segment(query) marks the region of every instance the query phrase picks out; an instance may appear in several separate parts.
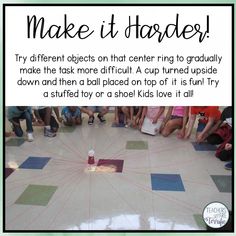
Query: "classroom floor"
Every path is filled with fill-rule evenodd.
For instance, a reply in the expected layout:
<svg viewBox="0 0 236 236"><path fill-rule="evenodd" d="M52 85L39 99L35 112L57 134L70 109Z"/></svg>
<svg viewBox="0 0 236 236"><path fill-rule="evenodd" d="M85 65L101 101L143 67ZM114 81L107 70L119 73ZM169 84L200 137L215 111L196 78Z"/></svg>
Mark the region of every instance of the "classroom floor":
<svg viewBox="0 0 236 236"><path fill-rule="evenodd" d="M106 117L106 124L100 124L97 118L93 126L89 126L85 116L82 126L74 128L62 127L55 138L43 137L43 127L34 127L34 142L29 142L19 138L11 137L6 139L5 168L5 230L12 230L166 230L206 230L205 224L202 219L202 213L205 206L211 202L218 201L226 205L230 211L232 206L231 171L225 170L224 163L214 157L214 150L208 150L209 147L192 145L193 139L186 141L178 140L174 134L167 138L142 134L137 130L130 128L123 128L111 127L113 114L109 113ZM87 153L92 147L95 151L96 166L87 166Z"/></svg>

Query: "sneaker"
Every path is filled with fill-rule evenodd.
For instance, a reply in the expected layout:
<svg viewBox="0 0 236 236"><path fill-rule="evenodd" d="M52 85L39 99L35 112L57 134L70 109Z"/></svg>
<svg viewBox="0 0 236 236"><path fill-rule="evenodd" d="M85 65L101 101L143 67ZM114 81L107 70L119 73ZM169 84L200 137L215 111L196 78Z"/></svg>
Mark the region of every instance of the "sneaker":
<svg viewBox="0 0 236 236"><path fill-rule="evenodd" d="M105 123L106 121L102 115L98 114L97 117L100 121L101 123Z"/></svg>
<svg viewBox="0 0 236 236"><path fill-rule="evenodd" d="M225 169L228 170L232 170L232 162L233 161L229 162L226 164L225 165Z"/></svg>
<svg viewBox="0 0 236 236"><path fill-rule="evenodd" d="M55 137L56 135L56 133L55 133L50 130L46 128L44 128L44 136L49 137Z"/></svg>
<svg viewBox="0 0 236 236"><path fill-rule="evenodd" d="M92 125L94 122L94 116L90 116L88 122L89 125Z"/></svg>
<svg viewBox="0 0 236 236"><path fill-rule="evenodd" d="M29 143L30 142L34 141L33 133L27 133L28 139Z"/></svg>

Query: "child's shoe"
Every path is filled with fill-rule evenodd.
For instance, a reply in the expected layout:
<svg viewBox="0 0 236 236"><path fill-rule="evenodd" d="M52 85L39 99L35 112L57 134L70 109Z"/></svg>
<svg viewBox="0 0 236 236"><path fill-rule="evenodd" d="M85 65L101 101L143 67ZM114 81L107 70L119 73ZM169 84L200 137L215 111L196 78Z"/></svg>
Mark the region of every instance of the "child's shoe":
<svg viewBox="0 0 236 236"><path fill-rule="evenodd" d="M30 142L34 141L33 133L27 133L28 139L29 143Z"/></svg>
<svg viewBox="0 0 236 236"><path fill-rule="evenodd" d="M88 122L89 125L92 125L94 122L94 116L90 116Z"/></svg>
<svg viewBox="0 0 236 236"><path fill-rule="evenodd" d="M55 137L56 135L56 133L52 132L49 128L48 130L45 126L44 131L44 136L47 137Z"/></svg>
<svg viewBox="0 0 236 236"><path fill-rule="evenodd" d="M100 114L97 115L97 116L101 123L105 123L106 121L102 115Z"/></svg>
<svg viewBox="0 0 236 236"><path fill-rule="evenodd" d="M229 162L226 164L225 165L225 169L228 170L232 170L232 162L233 161Z"/></svg>

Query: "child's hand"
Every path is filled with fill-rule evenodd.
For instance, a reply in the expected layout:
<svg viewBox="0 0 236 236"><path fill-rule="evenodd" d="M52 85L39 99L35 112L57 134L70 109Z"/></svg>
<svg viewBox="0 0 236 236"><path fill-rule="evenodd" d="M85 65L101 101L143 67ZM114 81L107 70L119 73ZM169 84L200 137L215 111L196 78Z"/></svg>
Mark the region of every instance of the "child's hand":
<svg viewBox="0 0 236 236"><path fill-rule="evenodd" d="M37 122L37 120L33 115L32 120L32 122Z"/></svg>
<svg viewBox="0 0 236 236"><path fill-rule="evenodd" d="M185 131L186 130L182 129L178 131L177 134L177 138L182 139L183 139L185 135Z"/></svg>
<svg viewBox="0 0 236 236"><path fill-rule="evenodd" d="M199 134L196 139L197 143L203 142L205 138L204 139L204 135L200 134Z"/></svg>
<svg viewBox="0 0 236 236"><path fill-rule="evenodd" d="M159 132L160 133L161 133L165 126L165 123L163 121L160 127Z"/></svg>
<svg viewBox="0 0 236 236"><path fill-rule="evenodd" d="M136 128L136 120L132 120L132 127L135 128Z"/></svg>
<svg viewBox="0 0 236 236"><path fill-rule="evenodd" d="M141 129L144 119L145 118L141 118L139 121L139 126Z"/></svg>
<svg viewBox="0 0 236 236"><path fill-rule="evenodd" d="M186 140L190 138L191 134L185 134L183 139Z"/></svg>
<svg viewBox="0 0 236 236"><path fill-rule="evenodd" d="M59 118L58 116L58 120L61 124L63 120L63 118L61 116Z"/></svg>
<svg viewBox="0 0 236 236"><path fill-rule="evenodd" d="M225 148L226 151L228 151L232 149L232 144L228 143L226 143Z"/></svg>

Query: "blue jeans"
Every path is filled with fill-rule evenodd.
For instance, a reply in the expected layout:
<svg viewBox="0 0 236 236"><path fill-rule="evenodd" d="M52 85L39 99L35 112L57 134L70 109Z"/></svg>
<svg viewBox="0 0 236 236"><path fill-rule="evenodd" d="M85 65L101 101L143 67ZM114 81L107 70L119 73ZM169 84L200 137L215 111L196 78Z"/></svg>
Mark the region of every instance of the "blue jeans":
<svg viewBox="0 0 236 236"><path fill-rule="evenodd" d="M11 119L19 125L14 125L16 124L12 123L13 124L13 128L16 135L16 136L21 137L23 136L23 131L20 125L20 119L24 119L26 120L26 124L27 130L25 130L29 133L32 133L33 131L31 115L28 111L26 111L19 117L13 117L15 118Z"/></svg>

